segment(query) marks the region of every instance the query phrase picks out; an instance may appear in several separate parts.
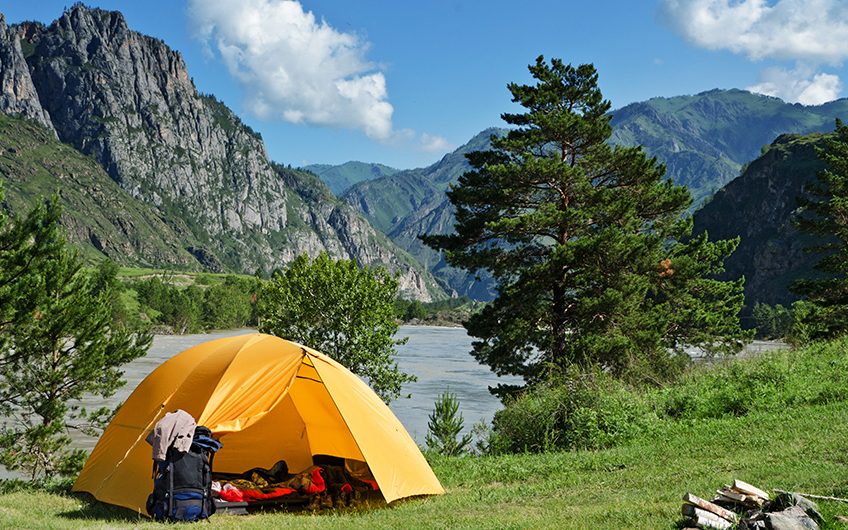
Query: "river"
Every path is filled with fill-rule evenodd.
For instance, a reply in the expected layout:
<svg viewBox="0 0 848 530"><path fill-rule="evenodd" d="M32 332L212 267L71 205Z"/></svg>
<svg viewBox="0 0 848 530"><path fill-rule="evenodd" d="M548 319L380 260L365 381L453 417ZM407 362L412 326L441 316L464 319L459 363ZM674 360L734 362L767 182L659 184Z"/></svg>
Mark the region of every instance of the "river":
<svg viewBox="0 0 848 530"><path fill-rule="evenodd" d="M403 385L403 395L410 394L410 398L400 398L391 403L390 408L418 443L423 444L426 436L428 420L436 399L449 386L451 392L457 394L468 431L477 420L490 421L500 405L499 400L490 394L488 388L508 379L496 377L488 368L477 363L470 355L472 340L463 328L416 326L401 326L397 337L409 337L407 344L398 347L397 360L400 370L417 376L419 381ZM127 365L125 371L126 385L109 400L89 399L82 403L89 411L105 403L111 406L125 400L144 378L166 360L180 352L201 343L221 338L251 333L255 330L232 331L180 336L162 335L156 336L147 355ZM75 439L74 447L92 448L97 440Z"/></svg>

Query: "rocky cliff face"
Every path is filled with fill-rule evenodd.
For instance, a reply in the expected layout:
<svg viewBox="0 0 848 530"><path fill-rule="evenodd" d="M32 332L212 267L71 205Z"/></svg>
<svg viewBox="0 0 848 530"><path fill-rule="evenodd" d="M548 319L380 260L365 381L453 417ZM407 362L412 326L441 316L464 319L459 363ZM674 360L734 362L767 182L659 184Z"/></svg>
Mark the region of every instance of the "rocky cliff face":
<svg viewBox="0 0 848 530"><path fill-rule="evenodd" d="M392 271L402 271L405 295L427 300L440 291L431 278L412 263L389 240L381 241L376 231L350 208L338 201L308 202L272 166L261 138L213 96L198 94L180 54L158 40L129 30L121 13L75 6L47 27L30 23L14 26L0 25L0 110L40 121L55 131L58 138L97 160L115 182L137 199L155 205L163 215L183 218L198 243L187 248L203 266L248 272L282 267L296 255L326 251L335 258L356 259L365 264L382 264Z"/></svg>
<svg viewBox="0 0 848 530"><path fill-rule="evenodd" d="M105 255L119 257L122 263L129 266L185 269L197 265L197 260L185 249L196 244L184 221L178 218L164 218L153 206L134 199L114 182L95 161L56 139L55 132L33 121L0 113L0 174L5 196L2 207L17 213L29 212L38 202L53 196L57 191L62 210L61 221L68 241L77 248L85 259L98 260Z"/></svg>
<svg viewBox="0 0 848 530"><path fill-rule="evenodd" d="M20 35L27 37L35 26L29 23L17 29L10 29L7 25L4 16L0 12L0 110L7 114L20 115L28 119L38 122L52 130L52 123L42 107L36 90L33 84L21 45Z"/></svg>
<svg viewBox="0 0 848 530"><path fill-rule="evenodd" d="M743 174L716 193L714 199L693 215L695 235L707 231L711 240L741 238L738 248L725 262L726 271L720 278L726 280L745 277L746 306L748 311L758 302L787 306L797 299L786 287L792 280L816 275L813 266L822 258L820 254L804 252L804 248L820 242L815 237L799 233L790 223L797 212L795 197L804 194L803 186L806 181L815 181L815 172L825 167L816 157L815 147L822 137L819 132L809 135L784 135L779 137L761 157L751 163Z"/></svg>

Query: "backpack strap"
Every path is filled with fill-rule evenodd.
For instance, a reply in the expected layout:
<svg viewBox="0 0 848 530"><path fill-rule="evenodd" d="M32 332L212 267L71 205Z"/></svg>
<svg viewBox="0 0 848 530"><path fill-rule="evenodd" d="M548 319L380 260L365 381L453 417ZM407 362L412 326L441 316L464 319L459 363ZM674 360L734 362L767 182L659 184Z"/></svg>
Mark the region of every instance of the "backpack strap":
<svg viewBox="0 0 848 530"><path fill-rule="evenodd" d="M174 509L174 479L173 464L169 459L168 464L169 485L168 494L168 517L173 521Z"/></svg>
<svg viewBox="0 0 848 530"><path fill-rule="evenodd" d="M211 501L209 497L210 493L209 481L210 481L209 473L211 472L211 459L207 459L207 462L204 462L202 468L202 477L203 479L201 511L201 517L208 520L209 514L207 510L207 503Z"/></svg>

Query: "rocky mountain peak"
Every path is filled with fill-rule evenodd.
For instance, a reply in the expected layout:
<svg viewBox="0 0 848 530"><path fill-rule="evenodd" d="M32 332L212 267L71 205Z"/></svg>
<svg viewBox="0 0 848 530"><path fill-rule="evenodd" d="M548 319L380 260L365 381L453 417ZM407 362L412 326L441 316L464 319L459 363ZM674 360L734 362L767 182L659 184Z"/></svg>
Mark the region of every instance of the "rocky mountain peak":
<svg viewBox="0 0 848 530"><path fill-rule="evenodd" d="M258 267L269 271L283 266L299 254L325 251L335 258L344 258L401 272L406 296L427 300L441 291L419 266L347 205L329 194L330 200L307 200L291 187L271 163L261 137L212 95L198 94L181 55L159 40L130 30L122 13L75 5L48 26L30 23L13 26L0 25L0 111L40 122L55 131L59 140L96 159L109 176L133 197L157 208L164 219L181 219L197 243L188 248L201 266L253 273ZM120 262L120 256L108 256Z"/></svg>

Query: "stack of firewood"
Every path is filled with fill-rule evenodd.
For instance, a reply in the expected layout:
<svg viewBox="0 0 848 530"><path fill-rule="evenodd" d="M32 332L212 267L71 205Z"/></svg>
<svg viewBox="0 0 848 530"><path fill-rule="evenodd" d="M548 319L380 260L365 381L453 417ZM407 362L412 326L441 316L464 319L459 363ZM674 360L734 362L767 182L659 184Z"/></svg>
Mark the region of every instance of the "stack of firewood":
<svg viewBox="0 0 848 530"><path fill-rule="evenodd" d="M723 486L712 499L708 501L688 493L683 498L682 514L690 519L698 528L712 528L722 530L731 528L738 523L738 515L726 507L733 507L754 508L761 507L770 499L767 493L741 481L735 480L733 486Z"/></svg>
<svg viewBox="0 0 848 530"><path fill-rule="evenodd" d="M768 493L755 487L741 481L735 480L733 486L724 485L721 489L717 491L717 496L712 499L712 501L721 504L737 504L749 508L754 508L761 507L770 500Z"/></svg>

